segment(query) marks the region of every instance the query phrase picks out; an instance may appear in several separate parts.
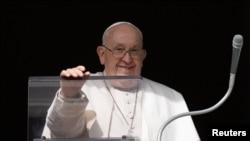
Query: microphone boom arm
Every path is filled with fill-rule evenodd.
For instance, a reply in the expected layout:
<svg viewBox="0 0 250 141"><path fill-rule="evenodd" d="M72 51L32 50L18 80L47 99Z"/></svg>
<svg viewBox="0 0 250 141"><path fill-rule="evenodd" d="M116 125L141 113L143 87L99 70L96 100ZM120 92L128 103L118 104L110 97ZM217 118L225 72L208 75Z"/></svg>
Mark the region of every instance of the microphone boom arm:
<svg viewBox="0 0 250 141"><path fill-rule="evenodd" d="M234 85L235 79L235 75L234 73L230 73L230 77L228 90L227 91L223 98L213 106L209 108L201 110L194 111L182 113L176 115L172 117L163 124L160 129L158 133L157 140L157 141L161 141L162 135L164 130L168 124L174 120L181 117L188 116L199 115L208 113L213 111L222 105L227 99L230 95L232 91Z"/></svg>

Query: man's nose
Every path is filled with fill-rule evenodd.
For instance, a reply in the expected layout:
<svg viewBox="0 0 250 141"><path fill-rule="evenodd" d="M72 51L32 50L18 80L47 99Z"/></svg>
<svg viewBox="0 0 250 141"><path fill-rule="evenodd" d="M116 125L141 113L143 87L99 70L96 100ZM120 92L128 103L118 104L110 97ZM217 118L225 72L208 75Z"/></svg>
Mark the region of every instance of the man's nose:
<svg viewBox="0 0 250 141"><path fill-rule="evenodd" d="M123 57L122 60L128 63L132 61L132 57L130 53L131 52L126 52Z"/></svg>

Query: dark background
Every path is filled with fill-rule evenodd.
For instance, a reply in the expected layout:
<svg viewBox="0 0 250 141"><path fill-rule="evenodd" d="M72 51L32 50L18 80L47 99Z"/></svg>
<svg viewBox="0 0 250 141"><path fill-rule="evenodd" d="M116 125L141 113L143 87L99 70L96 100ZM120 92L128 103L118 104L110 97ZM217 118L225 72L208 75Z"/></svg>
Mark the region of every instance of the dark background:
<svg viewBox="0 0 250 141"><path fill-rule="evenodd" d="M211 135L211 128L222 128L240 130L249 130L250 118L250 82L250 56L249 42L250 32L250 3L246 1L193 1L141 2L113 2L91 1L1 1L1 116L4 126L0 127L5 131L2 137L18 137L22 139L27 139L27 93L29 76L56 76L63 69L81 64L85 65L91 72L102 71L102 67L99 62L95 51L96 47L101 44L101 37L105 28L116 21L130 21L139 27L144 34L144 47L149 53L144 63L143 76L165 84L181 92L186 100L191 111L207 108L213 105L221 99L227 91L228 85L232 51L232 39L235 34L243 35L244 41L233 92L227 101L218 109L210 113L192 117L202 140L214 139Z"/></svg>

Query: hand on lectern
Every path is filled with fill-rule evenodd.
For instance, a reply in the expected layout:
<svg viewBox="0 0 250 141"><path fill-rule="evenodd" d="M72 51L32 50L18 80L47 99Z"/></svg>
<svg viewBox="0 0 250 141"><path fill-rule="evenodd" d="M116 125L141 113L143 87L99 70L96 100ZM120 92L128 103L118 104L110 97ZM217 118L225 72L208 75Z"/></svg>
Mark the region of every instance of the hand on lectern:
<svg viewBox="0 0 250 141"><path fill-rule="evenodd" d="M78 97L78 95L83 85L86 80L82 79L82 78L90 76L90 72L85 70L87 69L83 66L76 66L78 67L70 68L61 71L60 76L62 78L60 82L61 89L61 93L60 94L64 97L70 98L74 98Z"/></svg>

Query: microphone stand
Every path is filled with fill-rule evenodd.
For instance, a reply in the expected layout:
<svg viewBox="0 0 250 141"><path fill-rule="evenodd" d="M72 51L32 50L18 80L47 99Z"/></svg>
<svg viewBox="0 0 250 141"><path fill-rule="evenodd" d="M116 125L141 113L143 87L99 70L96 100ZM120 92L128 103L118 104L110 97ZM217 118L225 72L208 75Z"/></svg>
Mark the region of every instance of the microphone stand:
<svg viewBox="0 0 250 141"><path fill-rule="evenodd" d="M233 51L230 74L229 85L228 89L226 93L223 98L219 101L213 106L209 108L201 110L194 111L182 113L176 115L172 117L165 122L164 123L160 128L159 133L158 131L157 141L161 141L162 136L163 132L167 125L171 123L174 120L181 117L187 116L191 116L205 114L213 111L222 105L227 99L230 95L233 89L234 85L236 72L238 64L239 56L240 56L241 48L243 44L243 37L240 35L235 35L233 39Z"/></svg>
<svg viewBox="0 0 250 141"><path fill-rule="evenodd" d="M235 78L235 74L231 73L230 74L229 87L226 93L222 99L213 106L209 108L202 110L187 112L178 114L172 117L165 122L164 123L161 127L158 133L157 140L157 141L161 141L161 139L163 132L167 125L171 123L174 120L181 117L187 116L191 115L189 116L198 115L205 114L213 111L223 104L230 95L232 91L234 84Z"/></svg>

